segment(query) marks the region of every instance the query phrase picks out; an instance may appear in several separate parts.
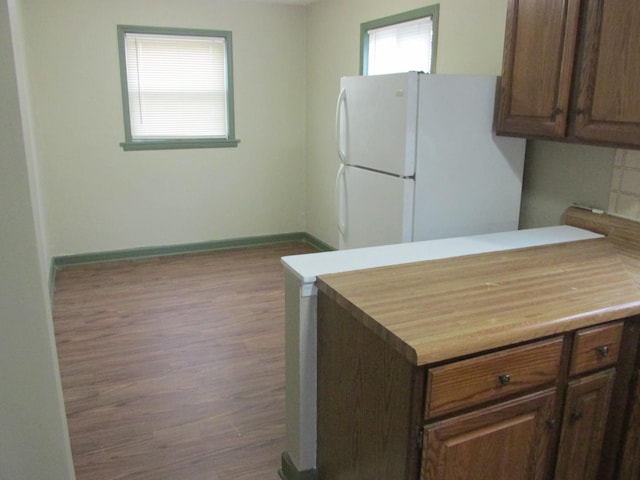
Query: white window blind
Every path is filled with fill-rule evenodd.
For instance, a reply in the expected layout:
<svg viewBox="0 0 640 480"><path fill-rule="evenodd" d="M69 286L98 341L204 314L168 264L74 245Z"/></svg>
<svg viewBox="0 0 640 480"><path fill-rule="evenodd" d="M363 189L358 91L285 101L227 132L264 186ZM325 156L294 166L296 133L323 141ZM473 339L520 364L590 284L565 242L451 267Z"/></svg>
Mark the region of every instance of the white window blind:
<svg viewBox="0 0 640 480"><path fill-rule="evenodd" d="M228 138L226 54L225 38L219 37L134 33L125 33L126 68L131 140L222 138Z"/></svg>
<svg viewBox="0 0 640 480"><path fill-rule="evenodd" d="M367 74L372 75L413 71L419 71L430 73L431 65L433 24L432 17L425 17L405 22L368 30L368 41Z"/></svg>

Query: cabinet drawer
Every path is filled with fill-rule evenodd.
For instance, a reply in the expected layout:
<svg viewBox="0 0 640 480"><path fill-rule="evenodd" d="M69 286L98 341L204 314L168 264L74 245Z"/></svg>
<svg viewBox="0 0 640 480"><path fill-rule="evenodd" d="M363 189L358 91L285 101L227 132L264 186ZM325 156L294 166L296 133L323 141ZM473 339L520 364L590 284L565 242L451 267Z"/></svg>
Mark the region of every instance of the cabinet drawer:
<svg viewBox="0 0 640 480"><path fill-rule="evenodd" d="M530 389L537 386L554 383L559 374L563 343L562 337L555 338L492 353L429 369L427 376L427 392L425 418L431 418L485 402Z"/></svg>
<svg viewBox="0 0 640 480"><path fill-rule="evenodd" d="M574 344L571 362L570 375L576 375L616 364L618 360L623 328L623 322L617 322L612 324L602 325L577 331L574 338Z"/></svg>

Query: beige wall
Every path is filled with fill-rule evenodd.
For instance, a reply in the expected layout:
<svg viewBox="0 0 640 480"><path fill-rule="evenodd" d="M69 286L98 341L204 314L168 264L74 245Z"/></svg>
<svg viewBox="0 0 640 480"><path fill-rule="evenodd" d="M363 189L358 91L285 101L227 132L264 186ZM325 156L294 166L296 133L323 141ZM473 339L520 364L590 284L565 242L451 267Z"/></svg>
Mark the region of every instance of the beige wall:
<svg viewBox="0 0 640 480"><path fill-rule="evenodd" d="M359 73L359 23L426 5L422 0L319 0L306 7L239 0L184 0L178 9L171 0L66 0L59 2L24 0L28 63L36 122L37 154L40 161L49 240L46 245L52 256L224 239L304 230L331 244L337 245L333 180L338 167L334 143L334 111L340 76ZM236 130L241 142L239 148L143 152L123 152L118 144L124 139L115 27L118 23L228 29L233 31L236 98ZM607 208L608 191L601 192L601 184L610 182L614 153L610 148L589 151L590 162L581 162L585 149L529 141L521 227L558 224L565 206L577 201ZM446 73L500 74L507 0L441 0L437 72ZM83 41L74 42L76 33Z"/></svg>
<svg viewBox="0 0 640 480"><path fill-rule="evenodd" d="M536 141L528 142L526 156L520 224L522 228L556 225L561 223L564 210L573 203L607 210L615 150L610 148L565 144L554 142Z"/></svg>
<svg viewBox="0 0 640 480"><path fill-rule="evenodd" d="M46 206L51 255L63 255L303 231L304 189L304 7L250 2L239 0L185 0L178 3L171 0L62 0L23 0L29 68L36 122L37 149L42 169L43 199ZM116 29L116 24L126 24L232 30L233 40L236 133L241 142L238 148L124 152L118 144L124 139Z"/></svg>
<svg viewBox="0 0 640 480"><path fill-rule="evenodd" d="M0 58L4 59L0 73L0 101L2 108L0 119L0 252L0 479L5 480L39 479L70 480L74 477L54 341L52 319L45 287L47 274L42 267L43 249L40 232L36 180L32 177L35 169L28 154L30 133L24 129L26 113L21 112L20 96L17 81L22 74L14 62L14 48L20 45L19 12L13 0L1 0L0 5Z"/></svg>
<svg viewBox="0 0 640 480"><path fill-rule="evenodd" d="M418 0L401 0L390 2L383 0L319 0L307 9L307 173L306 184L307 198L306 227L308 232L335 246L337 242L333 186L338 166L333 130L335 101L339 90L339 80L341 76L358 74L359 68L359 25L363 22L424 6L426 2ZM571 203L578 202L606 208L614 156L613 150L545 142L528 142L521 228L560 224L562 211ZM436 71L440 73L500 74L502 57L507 0L440 0L440 25Z"/></svg>

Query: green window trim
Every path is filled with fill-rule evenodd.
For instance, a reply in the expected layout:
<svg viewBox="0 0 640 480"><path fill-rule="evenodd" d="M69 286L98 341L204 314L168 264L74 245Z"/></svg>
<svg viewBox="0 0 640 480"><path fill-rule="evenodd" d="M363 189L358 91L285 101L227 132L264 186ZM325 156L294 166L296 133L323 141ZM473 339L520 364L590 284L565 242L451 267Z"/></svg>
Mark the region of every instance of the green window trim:
<svg viewBox="0 0 640 480"><path fill-rule="evenodd" d="M126 151L180 149L207 148L225 148L236 147L241 140L235 138L234 92L233 79L232 33L230 31L142 26L128 25L117 25L121 86L123 109L125 141L119 144ZM227 137L223 138L214 137L190 138L145 139L132 139L126 62L125 43L125 37L126 33L139 33L144 34L197 36L221 38L225 38L226 72Z"/></svg>
<svg viewBox="0 0 640 480"><path fill-rule="evenodd" d="M435 73L437 49L438 28L439 18L439 4L435 4L430 6L420 8L367 22L361 24L360 29L360 75L367 75L368 63L369 30L393 25L431 16L433 25L432 44L431 73Z"/></svg>
<svg viewBox="0 0 640 480"><path fill-rule="evenodd" d="M171 139L162 141L150 140L123 142L119 145L126 151L155 150L186 149L209 148L222 148L237 147L240 141L236 139L232 140L228 139L199 139L195 140L185 139Z"/></svg>

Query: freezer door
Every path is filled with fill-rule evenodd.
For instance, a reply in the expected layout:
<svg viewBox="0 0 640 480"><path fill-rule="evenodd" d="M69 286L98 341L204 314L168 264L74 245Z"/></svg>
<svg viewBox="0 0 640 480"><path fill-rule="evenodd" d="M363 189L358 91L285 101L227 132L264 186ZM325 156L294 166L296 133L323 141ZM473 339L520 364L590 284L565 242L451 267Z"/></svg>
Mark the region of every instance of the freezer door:
<svg viewBox="0 0 640 480"><path fill-rule="evenodd" d="M395 177L366 170L348 166L342 169L337 183L338 203L338 221L340 225L339 249L346 249L411 242L412 236L414 189L414 180Z"/></svg>
<svg viewBox="0 0 640 480"><path fill-rule="evenodd" d="M490 76L426 75L420 77L418 145L414 241L517 230L519 217L524 162L525 140L519 138L497 137L493 131L494 101L498 78Z"/></svg>
<svg viewBox="0 0 640 480"><path fill-rule="evenodd" d="M338 151L343 163L360 166L401 176L413 176L415 169L416 130L417 114L417 92L418 74L414 72L407 73L372 76L346 77L341 79L341 92L337 107L336 120Z"/></svg>

